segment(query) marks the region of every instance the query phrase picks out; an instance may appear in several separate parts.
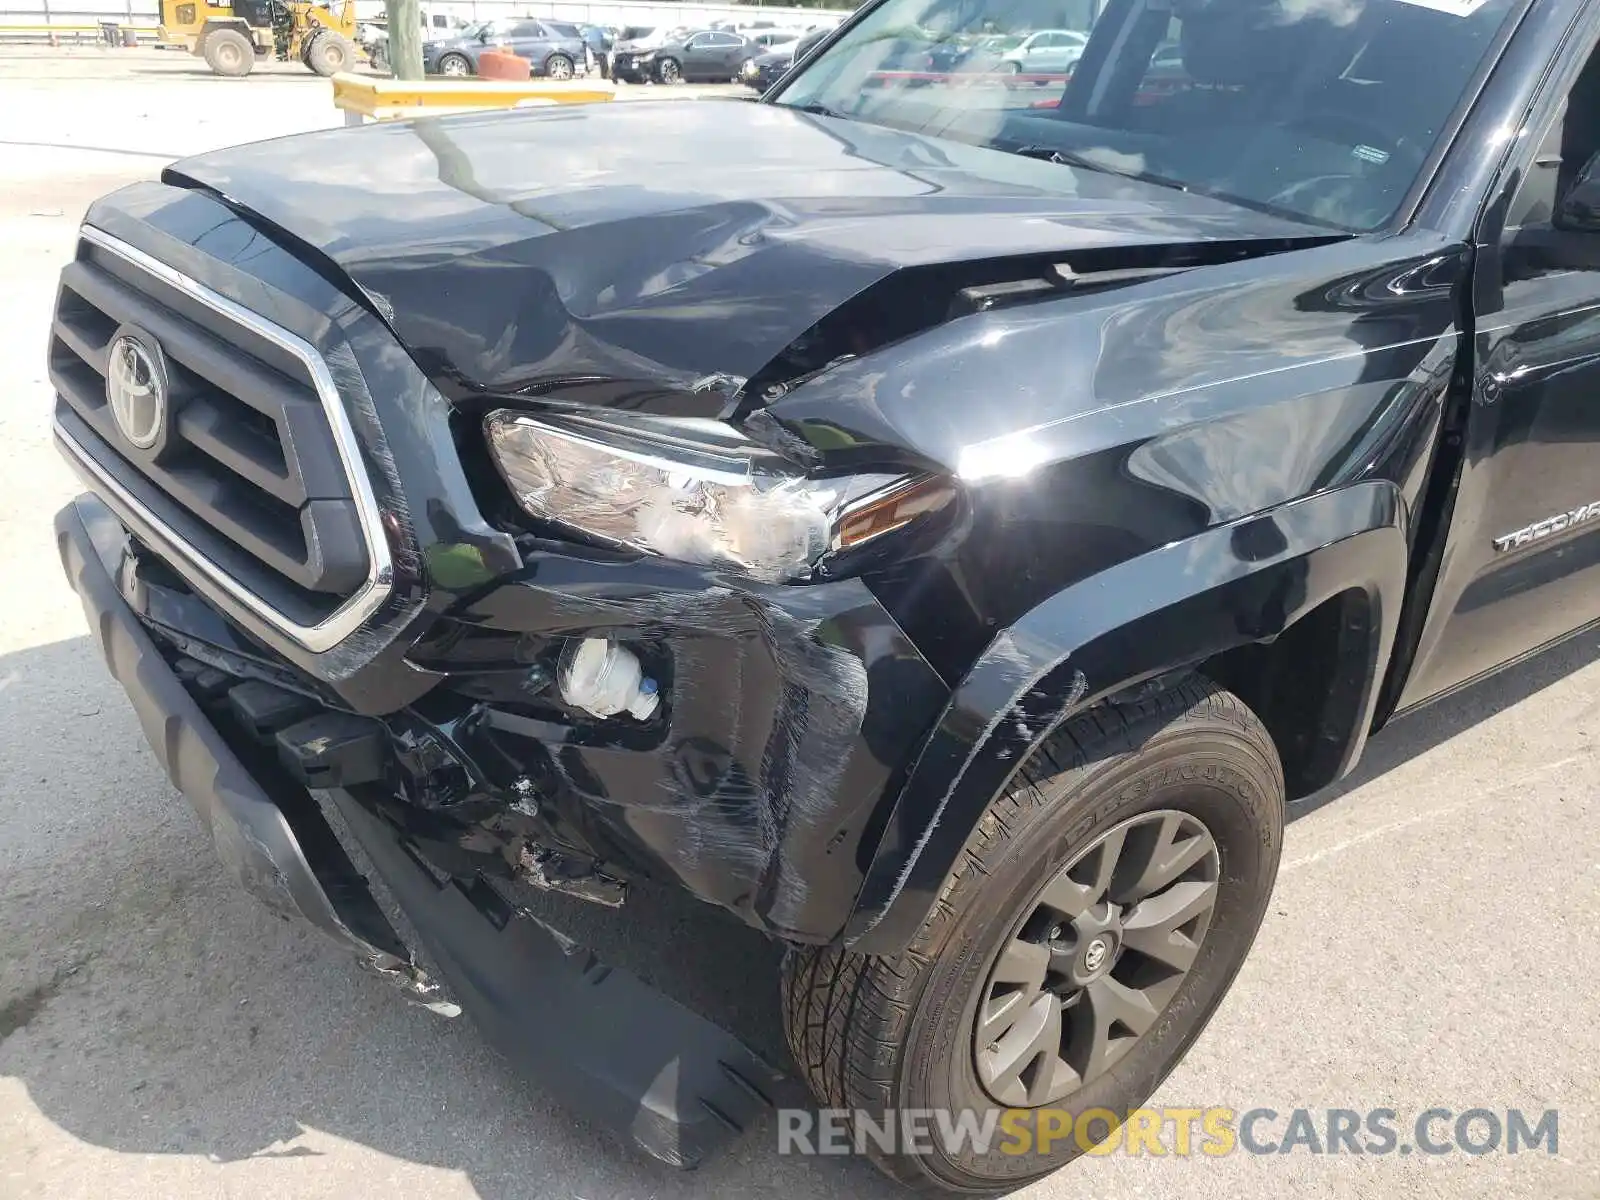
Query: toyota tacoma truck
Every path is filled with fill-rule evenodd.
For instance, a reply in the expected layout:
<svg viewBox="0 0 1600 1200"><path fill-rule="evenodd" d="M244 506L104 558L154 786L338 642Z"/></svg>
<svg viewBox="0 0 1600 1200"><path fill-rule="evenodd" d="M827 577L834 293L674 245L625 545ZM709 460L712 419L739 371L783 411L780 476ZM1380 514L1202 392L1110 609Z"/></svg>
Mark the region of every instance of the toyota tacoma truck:
<svg viewBox="0 0 1600 1200"><path fill-rule="evenodd" d="M676 887L782 943L781 1007L795 1066L822 1105L868 1112L1134 1108L1199 1037L1247 955L1275 883L1286 804L1339 780L1391 719L1600 621L1600 4L1561 0L1107 0L1071 73L1027 86L899 71L908 41L1060 24L1022 0L883 0L865 7L761 100L658 101L428 119L319 133L201 155L95 202L61 281L48 349L56 441L87 487L56 519L61 556L104 655L174 783L195 805L226 865L275 910L317 926L422 1005L469 1014L506 1055L666 1160L691 1166L781 1095L781 1073L716 1025L578 945L536 902L550 892L619 910ZM1038 1155L868 1147L897 1179L971 1195L1008 1190L1080 1153L1076 1138Z"/></svg>

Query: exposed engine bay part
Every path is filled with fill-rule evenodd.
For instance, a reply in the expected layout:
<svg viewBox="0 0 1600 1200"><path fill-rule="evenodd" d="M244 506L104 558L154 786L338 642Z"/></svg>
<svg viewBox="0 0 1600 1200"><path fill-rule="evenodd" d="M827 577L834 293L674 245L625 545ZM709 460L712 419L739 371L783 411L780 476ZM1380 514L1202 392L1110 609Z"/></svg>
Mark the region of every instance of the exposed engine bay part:
<svg viewBox="0 0 1600 1200"><path fill-rule="evenodd" d="M634 651L605 637L587 637L567 643L555 677L564 701L597 717L613 717L624 712L635 720L648 720L662 701L656 690L656 681L644 674Z"/></svg>

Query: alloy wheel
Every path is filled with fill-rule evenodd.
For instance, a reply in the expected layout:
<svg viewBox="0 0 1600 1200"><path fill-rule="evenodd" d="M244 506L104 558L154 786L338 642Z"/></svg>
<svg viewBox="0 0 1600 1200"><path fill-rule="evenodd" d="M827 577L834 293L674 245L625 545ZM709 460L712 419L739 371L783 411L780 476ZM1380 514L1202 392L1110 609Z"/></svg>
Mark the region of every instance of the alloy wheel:
<svg viewBox="0 0 1600 1200"><path fill-rule="evenodd" d="M1175 809L1140 814L1106 831L1060 870L1038 895L997 954L979 996L972 1040L979 1082L995 1102L1013 1107L1036 1107L1058 1101L1109 1070L1155 1022L1194 964L1217 902L1221 860L1213 835L1196 816Z"/></svg>
<svg viewBox="0 0 1600 1200"><path fill-rule="evenodd" d="M464 77L469 73L467 63L457 55L446 58L440 65L441 74L452 77Z"/></svg>

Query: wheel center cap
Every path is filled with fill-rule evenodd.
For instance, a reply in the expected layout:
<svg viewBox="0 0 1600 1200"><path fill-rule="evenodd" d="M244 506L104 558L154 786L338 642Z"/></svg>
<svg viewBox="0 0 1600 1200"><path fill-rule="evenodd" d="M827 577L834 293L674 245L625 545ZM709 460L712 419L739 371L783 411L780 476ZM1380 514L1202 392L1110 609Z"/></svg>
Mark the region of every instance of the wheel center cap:
<svg viewBox="0 0 1600 1200"><path fill-rule="evenodd" d="M1084 982L1096 978L1107 970L1113 961L1115 945L1110 935L1100 935L1089 939L1080 956L1078 976Z"/></svg>
<svg viewBox="0 0 1600 1200"><path fill-rule="evenodd" d="M1083 958L1083 965L1086 971L1094 972L1100 969L1109 955L1110 948L1105 938L1095 938L1089 944L1085 950Z"/></svg>

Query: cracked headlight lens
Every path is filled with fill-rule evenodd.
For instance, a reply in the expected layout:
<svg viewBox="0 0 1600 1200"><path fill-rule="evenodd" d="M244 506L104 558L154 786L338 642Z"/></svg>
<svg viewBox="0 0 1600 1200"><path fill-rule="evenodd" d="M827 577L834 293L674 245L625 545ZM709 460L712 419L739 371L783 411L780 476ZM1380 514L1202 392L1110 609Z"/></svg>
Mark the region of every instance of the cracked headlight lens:
<svg viewBox="0 0 1600 1200"><path fill-rule="evenodd" d="M493 458L518 502L529 515L604 542L690 563L729 569L772 583L806 578L825 553L858 545L937 506L923 476L915 480L889 475L861 475L823 480L808 480L789 463L718 422L614 422L567 415L534 417L508 409L490 412L484 423ZM940 481L938 505L950 498L949 486Z"/></svg>

